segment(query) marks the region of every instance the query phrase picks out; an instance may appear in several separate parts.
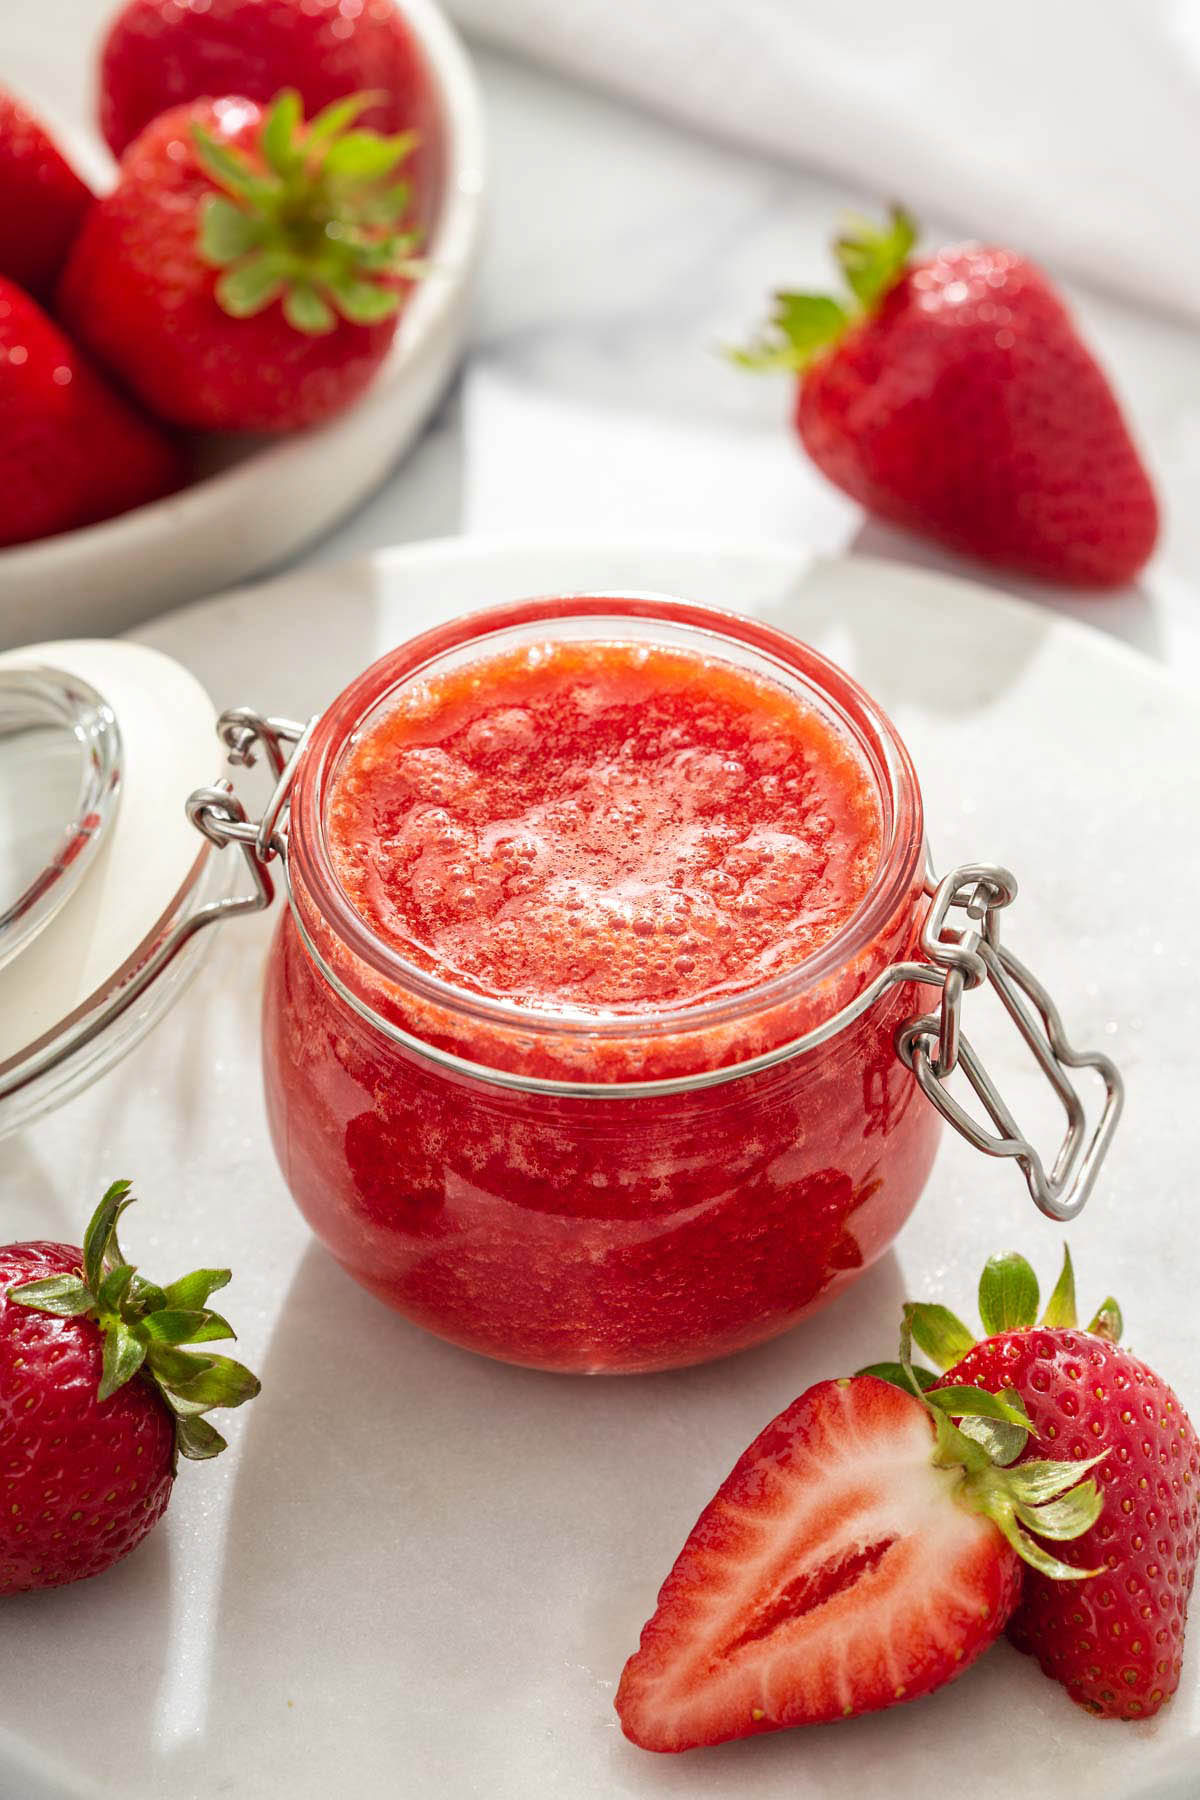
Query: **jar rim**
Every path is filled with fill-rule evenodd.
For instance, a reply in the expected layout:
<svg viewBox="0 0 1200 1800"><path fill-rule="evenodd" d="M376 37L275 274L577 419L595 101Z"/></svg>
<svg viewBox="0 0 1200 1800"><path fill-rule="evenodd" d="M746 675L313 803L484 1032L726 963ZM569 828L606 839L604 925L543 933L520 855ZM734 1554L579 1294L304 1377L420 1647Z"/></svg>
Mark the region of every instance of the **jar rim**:
<svg viewBox="0 0 1200 1800"><path fill-rule="evenodd" d="M691 1036L799 1001L847 969L875 941L923 877L924 833L921 793L910 754L888 716L854 678L827 657L785 630L740 613L651 592L609 590L533 597L474 611L412 637L368 666L322 714L298 767L291 797L288 849L289 876L343 946L384 981L450 1016L537 1039L586 1037L589 1042ZM881 852L872 882L848 920L815 953L768 979L707 1000L639 1013L557 1006L554 1010L467 989L430 972L377 935L350 901L335 872L326 834L326 795L341 752L352 733L397 688L421 677L452 652L470 649L484 655L495 639L516 627L549 626L579 619L660 621L708 637L714 654L722 642L740 645L807 686L849 731L874 778L883 817Z"/></svg>

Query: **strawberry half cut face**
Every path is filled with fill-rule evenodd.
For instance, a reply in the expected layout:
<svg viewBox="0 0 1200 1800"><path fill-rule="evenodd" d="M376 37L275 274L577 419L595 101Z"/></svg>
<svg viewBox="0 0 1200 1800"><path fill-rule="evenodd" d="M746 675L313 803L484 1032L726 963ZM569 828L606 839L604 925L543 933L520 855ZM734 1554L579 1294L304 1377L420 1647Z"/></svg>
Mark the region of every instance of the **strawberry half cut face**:
<svg viewBox="0 0 1200 1800"><path fill-rule="evenodd" d="M938 1466L939 1433L927 1404L871 1375L812 1387L759 1435L701 1516L661 1591L657 1608L622 1676L616 1704L626 1736L648 1750L673 1751L802 1724L829 1721L915 1699L963 1671L1001 1631L1019 1595L1021 1561L995 1523L976 1507L962 1466Z"/></svg>

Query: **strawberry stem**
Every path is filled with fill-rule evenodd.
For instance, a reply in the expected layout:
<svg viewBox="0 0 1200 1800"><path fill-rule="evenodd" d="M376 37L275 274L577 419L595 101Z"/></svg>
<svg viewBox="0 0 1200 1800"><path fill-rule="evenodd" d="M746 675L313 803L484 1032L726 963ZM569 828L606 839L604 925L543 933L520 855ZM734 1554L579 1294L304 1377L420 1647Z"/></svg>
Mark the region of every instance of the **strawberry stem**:
<svg viewBox="0 0 1200 1800"><path fill-rule="evenodd" d="M299 94L285 89L272 102L261 124L254 157L196 125L192 128L197 159L216 188L200 213L199 249L202 259L221 272L215 287L217 302L234 318L252 317L279 299L289 326L308 336L334 332L340 318L358 325L374 324L396 312L401 302L397 282L421 273L413 256L418 234L401 228L412 199L409 184L396 173L417 142L412 132L386 137L353 124L377 96L365 91L334 103L305 126Z"/></svg>
<svg viewBox="0 0 1200 1800"><path fill-rule="evenodd" d="M1017 1252L991 1257L986 1264L979 1283L978 1306L985 1334L988 1338L1008 1331L1028 1329L1037 1321L1040 1296L1036 1275L1027 1260Z"/></svg>
<svg viewBox="0 0 1200 1800"><path fill-rule="evenodd" d="M976 1340L965 1324L946 1307L934 1304L907 1303L904 1308L904 1328L910 1332L912 1340L943 1370L953 1367L974 1345Z"/></svg>
<svg viewBox="0 0 1200 1800"><path fill-rule="evenodd" d="M94 1213L84 1236L80 1270L10 1288L7 1296L17 1304L58 1317L92 1317L102 1333L102 1369L97 1399L103 1403L140 1372L154 1384L176 1421L176 1454L195 1459L217 1455L226 1442L202 1415L216 1408L239 1406L259 1393L261 1384L243 1365L226 1356L182 1348L236 1337L230 1324L205 1304L211 1294L230 1282L230 1270L199 1269L164 1288L144 1279L124 1257L117 1236L117 1222L133 1201L130 1181L110 1185Z"/></svg>
<svg viewBox="0 0 1200 1800"><path fill-rule="evenodd" d="M1078 1321L1073 1265L1068 1246L1064 1244L1064 1259L1060 1275L1042 1316L1041 1324L1048 1328L1074 1328Z"/></svg>
<svg viewBox="0 0 1200 1800"><path fill-rule="evenodd" d="M893 204L886 224L881 228L861 216L851 220L846 231L835 240L835 257L862 313L873 310L903 273L918 235L916 223L903 207Z"/></svg>
<svg viewBox="0 0 1200 1800"><path fill-rule="evenodd" d="M1009 1389L994 1395L968 1384L933 1387L936 1375L911 1363L914 1340L942 1369L953 1368L976 1344L964 1322L942 1305L907 1303L903 1306L898 1364L879 1363L862 1370L916 1395L932 1416L936 1437L935 1464L963 1471L956 1496L962 1504L991 1518L1024 1562L1054 1580L1082 1580L1103 1572L1064 1563L1036 1541L1038 1537L1070 1542L1090 1529L1099 1517L1104 1499L1095 1481L1083 1478L1108 1452L1082 1462L1027 1461L1012 1467L1033 1428L1020 1396ZM978 1285L980 1314L988 1337L1035 1327L1040 1297L1036 1275L1024 1256L1011 1252L990 1258ZM1076 1321L1074 1272L1069 1250L1065 1246L1063 1267L1041 1320L1044 1328L1073 1327ZM1117 1342L1121 1329L1120 1309L1111 1297L1103 1301L1088 1330Z"/></svg>
<svg viewBox="0 0 1200 1800"><path fill-rule="evenodd" d="M1114 1344L1120 1341L1123 1331L1123 1319L1120 1307L1115 1299L1110 1296L1103 1301L1087 1327L1088 1331Z"/></svg>
<svg viewBox="0 0 1200 1800"><path fill-rule="evenodd" d="M803 372L812 362L832 348L852 325L876 309L903 274L917 238L917 224L902 206L893 205L882 228L855 216L834 242L834 255L850 293L847 299L794 291L777 291L767 330L746 349L730 351L733 362L748 369Z"/></svg>

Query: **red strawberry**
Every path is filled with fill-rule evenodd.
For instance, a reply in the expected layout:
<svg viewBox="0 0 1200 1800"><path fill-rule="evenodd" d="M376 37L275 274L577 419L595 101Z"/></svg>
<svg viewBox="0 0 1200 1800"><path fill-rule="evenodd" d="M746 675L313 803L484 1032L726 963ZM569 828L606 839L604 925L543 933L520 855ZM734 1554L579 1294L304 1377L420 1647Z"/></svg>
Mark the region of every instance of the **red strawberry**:
<svg viewBox="0 0 1200 1800"><path fill-rule="evenodd" d="M157 498L180 485L186 469L178 449L103 378L67 337L19 287L0 279L0 546L15 544L95 522Z"/></svg>
<svg viewBox="0 0 1200 1800"><path fill-rule="evenodd" d="M1052 581L1097 588L1132 581L1154 549L1159 526L1155 493L1107 380L1082 340L1060 297L1037 268L1011 251L970 244L944 250L928 261L909 262L916 231L898 209L886 231L863 226L836 246L854 301L788 292L777 294L771 335L737 359L748 366L798 370L794 423L805 448L824 474L870 512L988 562Z"/></svg>
<svg viewBox="0 0 1200 1800"><path fill-rule="evenodd" d="M82 1250L53 1242L0 1246L0 1596L59 1585L101 1573L135 1548L156 1524L169 1502L178 1455L199 1459L217 1455L226 1443L202 1415L216 1406L237 1406L257 1394L260 1384L247 1370L227 1357L181 1349L234 1336L226 1321L206 1307L208 1296L229 1281L228 1270L200 1270L161 1290L126 1263L116 1237L117 1220L131 1202L128 1181L111 1186L90 1222Z"/></svg>
<svg viewBox="0 0 1200 1800"><path fill-rule="evenodd" d="M1095 1484L1072 1487L1082 1472L1077 1465L1039 1463L1019 1475L993 1467L983 1449L950 1423L946 1411L869 1375L817 1384L777 1417L750 1446L702 1514L660 1592L658 1605L622 1675L615 1703L626 1735L645 1749L672 1752L802 1724L830 1721L916 1699L962 1673L998 1635L1018 1598L1022 1555L1038 1551L1013 1518L1020 1503L1037 1529L1046 1499L1052 1527L1070 1512L1081 1522L1095 1517ZM972 1393L964 1403L1011 1422L1021 1416L1003 1401ZM964 1405L961 1390L939 1403Z"/></svg>
<svg viewBox="0 0 1200 1800"><path fill-rule="evenodd" d="M181 103L222 94L238 94L264 105L282 88L296 88L309 115L352 92L376 91L361 123L380 132L419 131L423 142L432 142L436 123L434 96L416 36L393 0L225 0L129 0L113 20L100 54L100 123L105 137L118 158L152 119Z"/></svg>
<svg viewBox="0 0 1200 1800"><path fill-rule="evenodd" d="M198 102L166 113L149 126L126 154L116 190L93 208L68 261L60 291L60 309L83 343L112 368L155 414L180 426L280 432L313 423L343 408L365 387L391 345L414 238L397 225L408 209L408 187L394 175L411 142L349 128L366 101L352 96L304 126L297 95L285 91L265 116L253 103L235 98Z"/></svg>
<svg viewBox="0 0 1200 1800"><path fill-rule="evenodd" d="M15 97L0 88L0 273L41 298L49 295L93 195L64 158L46 130Z"/></svg>
<svg viewBox="0 0 1200 1800"><path fill-rule="evenodd" d="M1016 1255L991 1260L980 1284L980 1308L988 1338L974 1346L966 1326L942 1308L907 1307L911 1333L933 1359L950 1366L945 1382L1016 1390L1034 1425L1026 1457L1037 1439L1042 1452L1078 1460L1102 1455L1098 1471L1104 1502L1103 1515L1077 1543L1078 1560L1100 1567L1097 1579L1071 1584L1032 1571L1008 1634L1083 1706L1106 1717L1145 1718L1157 1712L1178 1686L1187 1608L1200 1548L1200 1440L1174 1391L1140 1360L1118 1346L1120 1312L1108 1299L1086 1330L1077 1329L1073 1273L1068 1252L1058 1285L1038 1326L1038 1283L1027 1261Z"/></svg>

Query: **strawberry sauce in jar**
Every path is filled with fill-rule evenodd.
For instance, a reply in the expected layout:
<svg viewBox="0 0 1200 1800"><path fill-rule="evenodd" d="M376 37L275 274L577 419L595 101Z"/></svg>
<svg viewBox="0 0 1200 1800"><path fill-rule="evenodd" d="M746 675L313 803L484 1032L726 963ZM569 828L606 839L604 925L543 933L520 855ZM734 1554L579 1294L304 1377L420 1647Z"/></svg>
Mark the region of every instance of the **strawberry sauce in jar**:
<svg viewBox="0 0 1200 1800"><path fill-rule="evenodd" d="M264 1005L265 1078L273 1140L294 1196L319 1238L363 1285L430 1331L492 1356L559 1371L659 1370L722 1355L777 1334L853 1278L888 1246L915 1203L933 1160L940 1120L895 1052L895 1030L919 1007L913 987L896 984L823 1042L820 1031L887 967L913 955L924 910L921 802L910 760L887 720L846 675L788 635L751 620L657 597L591 596L523 602L459 621L408 643L370 668L322 718L291 795L291 901L273 940Z"/></svg>

